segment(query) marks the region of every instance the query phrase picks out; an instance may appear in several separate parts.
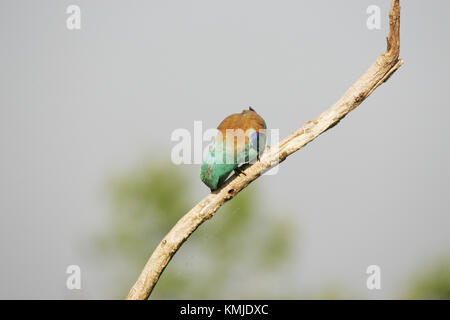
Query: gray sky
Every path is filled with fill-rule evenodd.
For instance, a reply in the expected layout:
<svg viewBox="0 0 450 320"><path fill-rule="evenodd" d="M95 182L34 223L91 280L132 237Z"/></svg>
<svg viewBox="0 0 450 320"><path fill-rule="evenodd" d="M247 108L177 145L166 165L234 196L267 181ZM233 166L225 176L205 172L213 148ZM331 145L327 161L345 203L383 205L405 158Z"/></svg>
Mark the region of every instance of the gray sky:
<svg viewBox="0 0 450 320"><path fill-rule="evenodd" d="M159 157L170 161L171 133L178 128L193 129L194 120L202 120L205 127L214 127L226 116L251 105L264 117L269 128L278 128L282 138L333 104L384 50L389 1L371 0L324 1L198 0L180 1L2 1L0 5L0 178L0 298L70 298L74 295L65 288L66 266L79 264L83 273L83 297L102 298L102 270L82 253L87 238L101 226L108 213L103 184L110 174L128 168L143 158ZM393 298L402 290L413 271L430 261L450 254L450 196L449 104L447 98L450 49L448 38L450 5L448 1L402 0L401 55L406 63L393 77L337 126L285 161L276 175L260 178L257 182L270 206L287 208L301 227L300 257L293 278L303 289L314 291L334 281L367 298ZM367 265L378 264L382 271L382 291L368 291L365 286ZM75 3L81 7L81 30L69 31L66 27L66 7ZM381 7L381 30L368 30L366 9L371 3ZM198 199L209 191L198 178L199 165L186 165L182 168L196 181Z"/></svg>

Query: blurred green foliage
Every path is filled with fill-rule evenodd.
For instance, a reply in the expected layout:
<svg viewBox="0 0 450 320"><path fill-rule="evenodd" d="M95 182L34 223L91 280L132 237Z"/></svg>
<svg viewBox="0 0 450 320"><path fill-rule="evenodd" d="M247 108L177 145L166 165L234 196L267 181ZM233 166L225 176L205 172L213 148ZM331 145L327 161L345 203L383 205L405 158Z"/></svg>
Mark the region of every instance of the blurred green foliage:
<svg viewBox="0 0 450 320"><path fill-rule="evenodd" d="M254 185L251 185L222 207L214 217L199 227L184 244L166 268L152 294L152 299L172 299L277 298L269 286L264 286L265 280L271 277L284 277L280 270L292 257L291 247L293 232L290 222L265 208ZM114 282L109 282L107 290L111 298L122 298L127 294L153 250L179 218L189 210L198 200L191 196L190 191L194 183L185 176L180 168L169 163L161 161L145 164L112 179L108 185L108 194L110 205L110 223L102 234L95 236L94 247L96 254L112 270Z"/></svg>
<svg viewBox="0 0 450 320"><path fill-rule="evenodd" d="M425 268L412 278L412 286L407 290L406 299L425 299L450 300L450 258L442 259L430 266L425 267Z"/></svg>
<svg viewBox="0 0 450 320"><path fill-rule="evenodd" d="M293 243L298 241L291 221L284 215L279 215L279 207L274 211L264 202L254 185L250 185L220 209L215 216L199 227L183 245L173 258L162 275L151 296L152 299L295 299L352 299L357 297L335 283L315 292L299 292L291 275L287 276L284 268L293 262ZM168 231L197 201L190 191L197 181L191 181L179 167L163 161L142 164L114 178L108 183L109 221L103 232L94 236L93 247L96 257L101 259L105 266L105 279L108 298L123 298L128 292L154 249ZM442 259L408 278L410 284L402 298L409 299L450 299L450 259Z"/></svg>

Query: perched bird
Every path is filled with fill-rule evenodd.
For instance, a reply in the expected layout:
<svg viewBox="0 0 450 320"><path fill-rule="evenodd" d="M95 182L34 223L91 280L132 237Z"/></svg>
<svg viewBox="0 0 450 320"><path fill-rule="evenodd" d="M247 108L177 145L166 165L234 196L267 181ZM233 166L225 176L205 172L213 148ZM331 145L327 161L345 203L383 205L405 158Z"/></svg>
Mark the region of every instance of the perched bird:
<svg viewBox="0 0 450 320"><path fill-rule="evenodd" d="M249 109L229 116L224 119L217 128L219 132L210 147L209 152L201 167L200 177L203 182L213 191L220 187L232 171L239 171L239 165L252 162L260 156L264 150L266 142L266 124L263 118L258 115L250 106Z"/></svg>

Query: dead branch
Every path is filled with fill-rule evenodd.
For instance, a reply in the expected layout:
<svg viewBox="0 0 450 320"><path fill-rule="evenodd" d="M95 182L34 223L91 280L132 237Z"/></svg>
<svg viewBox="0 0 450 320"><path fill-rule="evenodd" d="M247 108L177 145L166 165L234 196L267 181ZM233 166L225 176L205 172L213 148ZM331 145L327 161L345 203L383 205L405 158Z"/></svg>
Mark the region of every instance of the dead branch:
<svg viewBox="0 0 450 320"><path fill-rule="evenodd" d="M131 299L147 299L151 293L159 278L173 256L188 237L205 221L213 217L217 211L225 202L230 200L248 185L266 171L284 161L288 156L302 148L321 134L336 125L342 118L359 105L379 86L383 83L402 65L403 61L399 60L400 42L400 9L399 0L393 0L389 15L390 28L387 40L387 49L385 53L381 54L369 68L345 93L336 103L313 120L307 122L298 130L287 137L276 146L266 150L259 161L245 169L243 174L235 175L219 190L208 195L196 205L177 222L156 248L126 298Z"/></svg>

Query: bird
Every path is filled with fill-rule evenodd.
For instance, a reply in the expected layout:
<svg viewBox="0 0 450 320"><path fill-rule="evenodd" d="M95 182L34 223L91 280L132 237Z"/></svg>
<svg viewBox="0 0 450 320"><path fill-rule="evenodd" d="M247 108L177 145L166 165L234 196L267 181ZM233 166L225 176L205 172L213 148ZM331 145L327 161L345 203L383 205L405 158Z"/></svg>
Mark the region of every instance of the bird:
<svg viewBox="0 0 450 320"><path fill-rule="evenodd" d="M209 187L212 192L218 189L224 182L232 171L242 172L239 166L259 159L265 148L266 142L266 124L263 118L251 107L239 113L231 114L222 121L217 128L218 133L209 148L208 153L201 167L200 174L201 180Z"/></svg>

